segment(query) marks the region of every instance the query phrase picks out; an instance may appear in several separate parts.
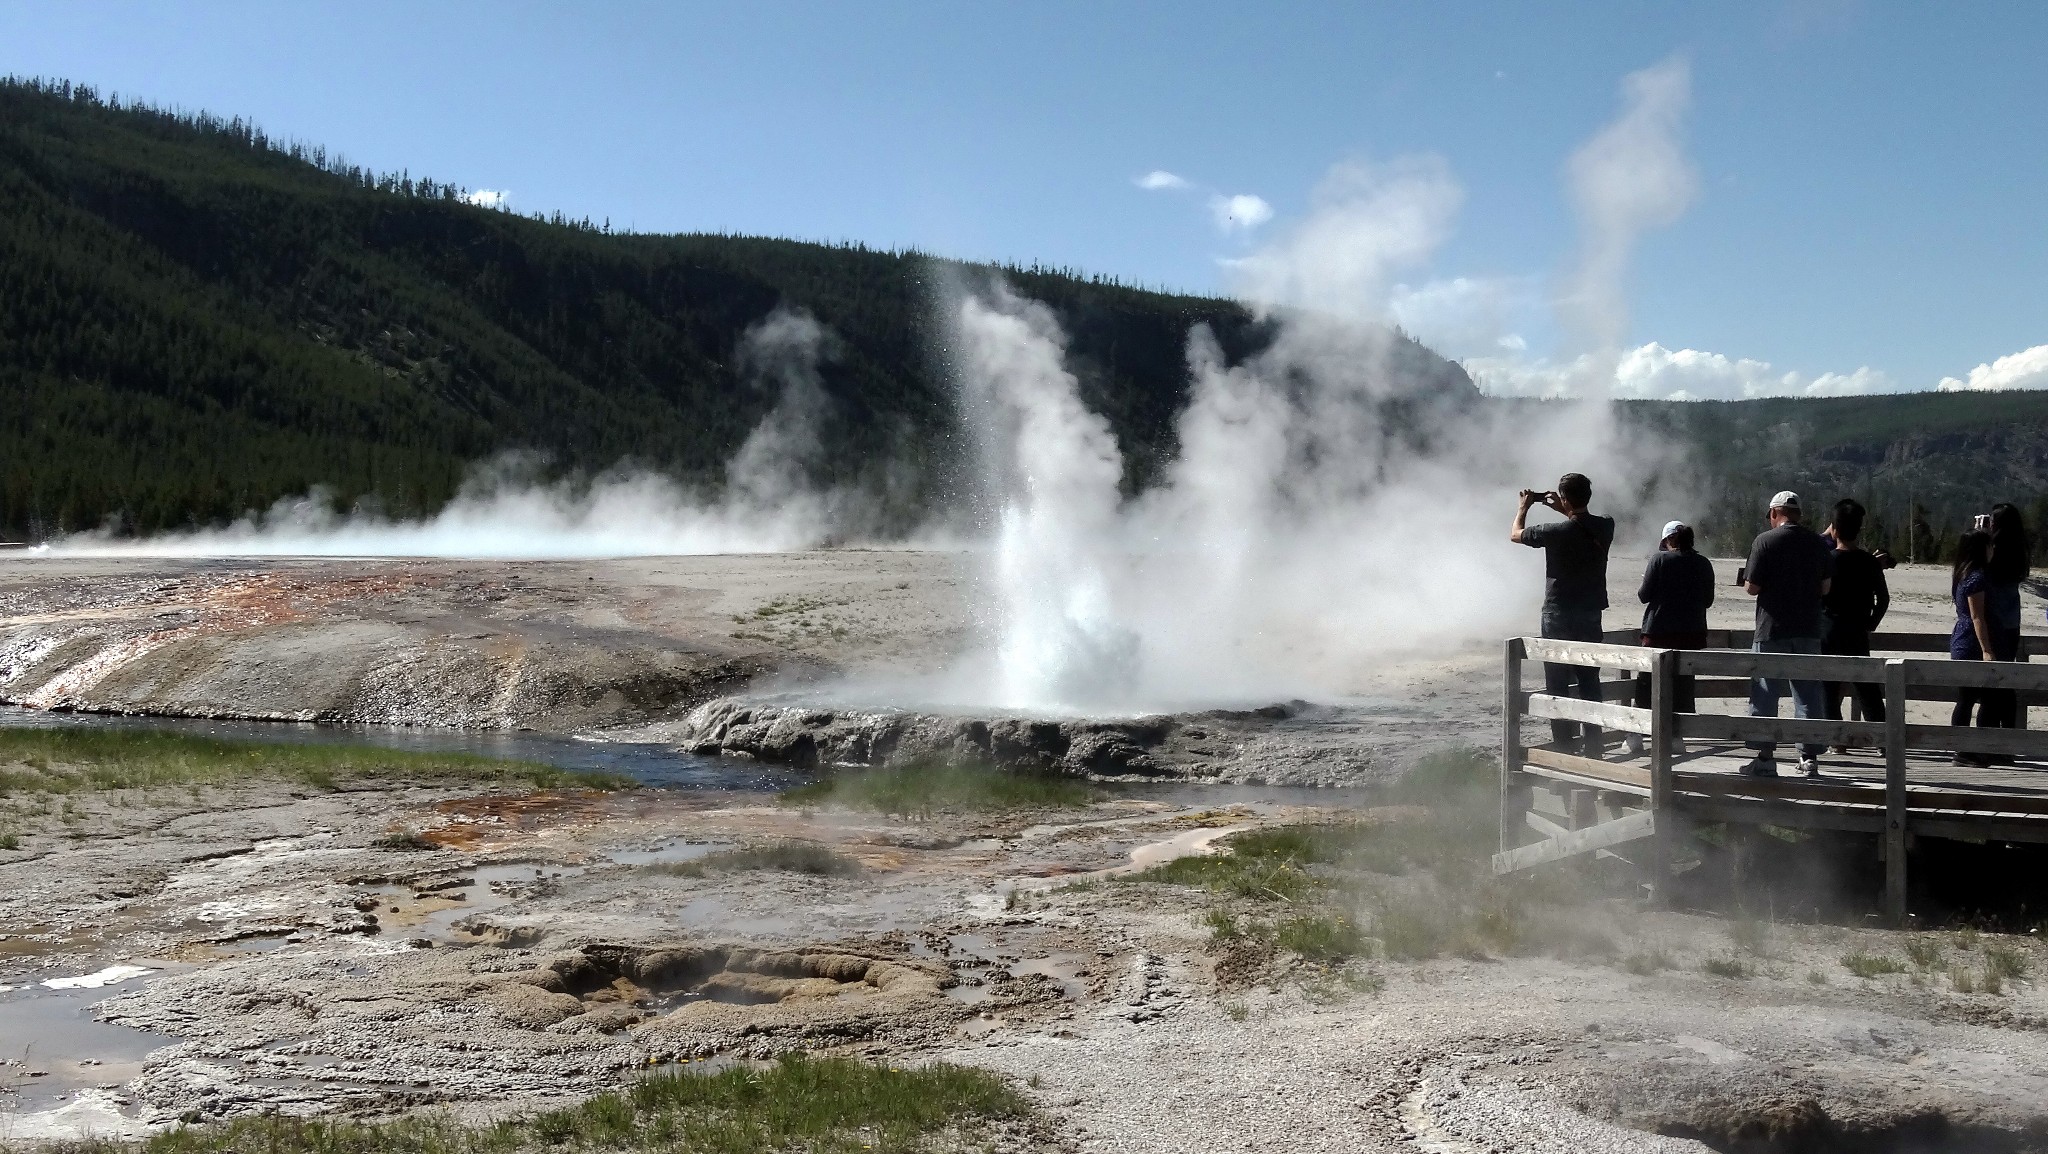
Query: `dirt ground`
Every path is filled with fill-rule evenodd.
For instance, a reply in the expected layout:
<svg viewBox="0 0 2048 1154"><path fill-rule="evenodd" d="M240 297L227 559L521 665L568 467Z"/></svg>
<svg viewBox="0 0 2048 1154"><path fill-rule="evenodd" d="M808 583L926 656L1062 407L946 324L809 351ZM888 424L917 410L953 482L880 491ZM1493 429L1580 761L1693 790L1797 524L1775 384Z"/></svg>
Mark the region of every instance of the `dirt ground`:
<svg viewBox="0 0 2048 1154"><path fill-rule="evenodd" d="M1234 789L1228 783L1362 784L1387 779L1435 745L1497 743L1497 641L1464 652L1393 663L1314 708L1185 718L1148 775L1194 783L1119 796L1082 810L916 819L788 808L763 795L672 791L513 793L402 785L325 791L255 783L231 789L90 793L16 805L19 838L0 865L0 1141L142 1131L184 1118L439 1106L482 1116L593 1092L654 1064L723 1064L801 1048L970 1063L1016 1074L1058 1123L1061 1148L1091 1151L1284 1150L1707 1150L1682 1132L1714 1135L1718 1149L2048 1150L2048 950L2028 936L1999 936L2028 969L1997 992L1961 990L1925 966L1859 978L1842 959L1863 954L1974 963L1987 947L1963 932L1744 922L1603 899L1584 914L1619 945L1608 957L1461 957L1371 964L1372 983L1349 986L1287 956L1245 973L1211 942L1202 890L1125 881L1132 867L1195 851L1239 828L1344 816L1352 794ZM885 552L576 563L8 561L0 567L0 692L30 705L250 717L305 717L659 734L751 677L943 667L970 638L965 565L954 555ZM788 840L825 844L859 864L852 876L691 869L718 849ZM1897 573L1893 628L1939 628L1945 577L1931 568ZM1616 606L1633 605L1634 561L1616 558ZM1716 625L1745 624L1747 598L1716 607ZM1819 1133L1851 1134L1850 1145L1798 1145Z"/></svg>

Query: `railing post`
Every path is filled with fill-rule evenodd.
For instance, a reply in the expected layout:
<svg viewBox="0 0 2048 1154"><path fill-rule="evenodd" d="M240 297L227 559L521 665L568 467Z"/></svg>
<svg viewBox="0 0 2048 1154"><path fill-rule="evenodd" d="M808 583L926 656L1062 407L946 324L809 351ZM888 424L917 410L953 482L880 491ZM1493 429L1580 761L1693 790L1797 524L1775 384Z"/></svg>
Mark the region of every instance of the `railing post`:
<svg viewBox="0 0 2048 1154"><path fill-rule="evenodd" d="M1906 665L1902 659L1890 659L1884 664L1887 711L1885 726L1886 787L1885 822L1882 834L1885 859L1885 916L1894 927L1905 926L1907 911L1907 830L1906 726L1907 692Z"/></svg>
<svg viewBox="0 0 2048 1154"><path fill-rule="evenodd" d="M1499 849L1503 853L1519 844L1522 820L1520 797L1523 751L1521 744L1521 676L1525 647L1521 637L1510 637L1504 643L1503 697L1501 743L1501 783Z"/></svg>
<svg viewBox="0 0 2048 1154"><path fill-rule="evenodd" d="M1659 906L1669 905L1673 860L1679 831L1673 800L1674 791L1673 762L1677 734L1674 718L1678 653L1673 650L1659 650L1654 653L1651 683L1651 730L1649 737L1651 795L1650 806L1655 824L1650 861L1653 879L1652 898Z"/></svg>

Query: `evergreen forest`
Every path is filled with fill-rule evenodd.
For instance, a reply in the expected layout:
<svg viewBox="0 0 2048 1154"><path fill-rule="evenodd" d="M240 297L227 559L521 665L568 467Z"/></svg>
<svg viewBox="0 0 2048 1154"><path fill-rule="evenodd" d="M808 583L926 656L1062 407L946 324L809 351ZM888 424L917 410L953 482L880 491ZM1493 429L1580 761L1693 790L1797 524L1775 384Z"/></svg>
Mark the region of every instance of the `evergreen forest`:
<svg viewBox="0 0 2048 1154"><path fill-rule="evenodd" d="M995 272L1059 314L1086 402L1108 419L1126 453L1129 484L1142 486L1173 455L1174 417L1186 400L1185 336L1205 323L1233 361L1258 351L1271 329L1233 301L1151 291L1060 269L965 267L918 254L745 236L629 234L586 220L532 217L472 203L461 188L421 176L369 172L317 146L272 138L249 122L111 100L80 84L15 79L0 82L0 538L21 542L104 525L130 534L221 522L319 488L338 509L369 505L397 517L434 512L476 464L517 450L554 475L589 475L628 464L708 487L776 398L739 363L742 335L779 305L807 309L836 337L821 376L832 408L821 467L841 483L892 476L904 519L956 495L958 428L933 306L939 278ZM1883 540L1932 559L1993 499L2048 513L2048 393L1682 403L1625 401L1623 419L1691 446L1710 481L1689 515L1721 548L1748 540L1761 499L1778 487L1867 500ZM1481 398L1461 367L1402 336L1392 366L1422 393L1458 404L1558 404Z"/></svg>

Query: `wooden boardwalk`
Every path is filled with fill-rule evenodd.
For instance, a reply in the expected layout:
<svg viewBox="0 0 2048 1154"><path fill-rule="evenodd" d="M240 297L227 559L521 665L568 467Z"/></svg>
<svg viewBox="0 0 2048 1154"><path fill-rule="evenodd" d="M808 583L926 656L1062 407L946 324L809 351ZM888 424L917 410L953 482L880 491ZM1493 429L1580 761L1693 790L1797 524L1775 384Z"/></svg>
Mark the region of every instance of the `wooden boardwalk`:
<svg viewBox="0 0 2048 1154"><path fill-rule="evenodd" d="M1873 834L1886 867L1886 910L1895 921L1904 920L1908 858L1918 838L2048 843L2048 733L2026 729L1951 728L1945 722L1958 685L2018 691L2022 726L2029 705L2048 704L2048 666L2013 662L1952 662L1918 656L1946 643L1935 635L1878 635L1890 652L1867 658L1758 653L1732 647L1688 652L1514 637L1506 646L1499 873L1528 868L1576 854L1644 841L1650 852L1640 855L1660 891L1670 875L1673 850L1693 824L1724 822ZM1888 723L1747 717L1746 699L1752 675L1872 683L1886 687ZM1597 702L1524 691L1524 661L1547 659L1622 672ZM1600 725L1610 738L1609 751L1596 759L1529 742L1525 722L1555 717ZM1849 747L1823 755L1821 778L1797 776L1794 749L1779 750L1780 778L1753 778L1736 772L1751 756L1748 739ZM1698 713L1673 709L1675 678L1695 677ZM2012 763L1986 768L1955 765L1957 751L2008 758ZM1639 673L1651 678L1652 704L1647 710L1629 705ZM1632 756L1615 740L1628 733L1640 734L1645 750ZM1746 643L1748 637L1726 634L1723 642Z"/></svg>

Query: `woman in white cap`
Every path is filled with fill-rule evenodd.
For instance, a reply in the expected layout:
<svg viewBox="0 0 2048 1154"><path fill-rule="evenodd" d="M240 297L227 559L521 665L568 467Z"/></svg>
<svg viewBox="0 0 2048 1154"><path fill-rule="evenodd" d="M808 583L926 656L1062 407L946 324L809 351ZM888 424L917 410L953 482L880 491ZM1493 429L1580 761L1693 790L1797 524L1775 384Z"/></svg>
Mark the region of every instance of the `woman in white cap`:
<svg viewBox="0 0 2048 1154"><path fill-rule="evenodd" d="M1677 519L1663 526L1658 551L1650 557L1637 595L1645 607L1640 633L1643 646L1673 649L1702 649L1706 646L1707 610L1714 602L1716 581L1711 561L1695 551L1695 530ZM1682 713L1695 711L1693 677L1681 676L1676 679L1674 708ZM1644 673L1638 676L1634 703L1639 709L1651 706L1651 675ZM1642 741L1639 735L1630 735L1630 750L1640 752Z"/></svg>

